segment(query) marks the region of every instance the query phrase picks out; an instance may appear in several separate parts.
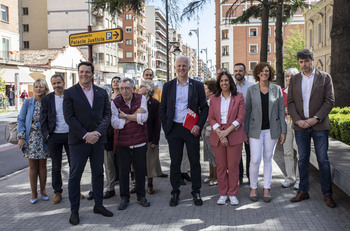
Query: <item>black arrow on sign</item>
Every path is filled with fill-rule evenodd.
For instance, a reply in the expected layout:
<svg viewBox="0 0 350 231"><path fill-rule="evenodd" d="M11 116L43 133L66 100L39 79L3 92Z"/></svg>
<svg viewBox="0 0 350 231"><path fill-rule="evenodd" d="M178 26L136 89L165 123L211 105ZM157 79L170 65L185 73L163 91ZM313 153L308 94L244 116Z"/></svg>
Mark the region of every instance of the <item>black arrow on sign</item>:
<svg viewBox="0 0 350 231"><path fill-rule="evenodd" d="M116 30L115 33L113 36L115 36L115 38L116 40L119 36L119 34Z"/></svg>

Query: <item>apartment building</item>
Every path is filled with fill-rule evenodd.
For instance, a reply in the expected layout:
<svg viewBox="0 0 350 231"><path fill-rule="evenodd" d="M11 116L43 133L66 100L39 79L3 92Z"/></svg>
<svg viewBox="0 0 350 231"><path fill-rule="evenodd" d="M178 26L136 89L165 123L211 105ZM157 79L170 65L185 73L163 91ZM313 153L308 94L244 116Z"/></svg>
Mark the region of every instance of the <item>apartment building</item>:
<svg viewBox="0 0 350 231"><path fill-rule="evenodd" d="M75 0L77 1L63 0L59 1L53 0L19 0L20 19L21 49L34 50L42 49L57 50L69 45L69 34L88 32L88 25L92 25L92 31L122 27L122 19L118 16L112 16L105 12L100 11L91 13L91 4L84 0ZM97 71L95 76L97 81L104 82L104 78L110 75L121 74L121 69L118 65L118 60L121 55L117 42L112 44L93 45L93 56L95 67ZM80 48L84 55L88 57L88 46L81 46Z"/></svg>
<svg viewBox="0 0 350 231"><path fill-rule="evenodd" d="M257 0L252 3L248 1L242 4L235 5L236 9L233 16L229 19L226 15L226 13L234 1L230 0L224 4L220 4L221 1L216 1L216 10L215 8L216 16L216 58L217 68L222 67L226 67L232 74L233 72L234 64L240 62L246 65L248 74L252 74L253 69L260 59L261 37L261 32L262 28L260 19L252 19L249 23L239 24L231 24L227 23L227 20L240 16L244 10L248 9L253 4L258 4ZM275 19L269 19L268 40L268 62L274 66L276 57L275 28ZM284 39L290 36L292 30L296 30L298 27L301 31L304 27L304 16L301 11L295 14L289 23L283 25L283 37ZM307 2L311 4L318 2L318 0L308 0Z"/></svg>
<svg viewBox="0 0 350 231"><path fill-rule="evenodd" d="M325 72L330 73L331 69L331 39L330 34L332 26L333 14L333 0L325 0L318 3L315 8L310 10L305 13L305 47L314 51L315 67L320 70Z"/></svg>
<svg viewBox="0 0 350 231"><path fill-rule="evenodd" d="M197 50L190 47L186 44L182 44L182 49L181 47L182 53L182 54L188 56L191 62L191 67L189 71L189 76L190 78L194 78L194 77L198 76L198 68L197 54Z"/></svg>

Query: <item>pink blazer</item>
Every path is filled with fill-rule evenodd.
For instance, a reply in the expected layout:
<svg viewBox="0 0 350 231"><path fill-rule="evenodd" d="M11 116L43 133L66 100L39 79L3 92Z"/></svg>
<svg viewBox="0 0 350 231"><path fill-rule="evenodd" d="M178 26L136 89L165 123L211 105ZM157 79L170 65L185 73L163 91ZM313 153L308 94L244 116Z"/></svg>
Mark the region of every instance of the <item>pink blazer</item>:
<svg viewBox="0 0 350 231"><path fill-rule="evenodd" d="M243 125L245 118L245 107L243 95L238 92L236 96L231 96L231 98L228 113L227 124L227 128L231 124L236 120L240 125L237 130L231 132L228 136L229 145L231 146L240 144L247 140L247 137L244 130ZM211 127L217 123L221 126L221 96L215 97L217 96L213 95L210 100L209 113L208 117L208 121ZM219 145L220 139L212 128L209 139L209 143L213 146L216 147Z"/></svg>

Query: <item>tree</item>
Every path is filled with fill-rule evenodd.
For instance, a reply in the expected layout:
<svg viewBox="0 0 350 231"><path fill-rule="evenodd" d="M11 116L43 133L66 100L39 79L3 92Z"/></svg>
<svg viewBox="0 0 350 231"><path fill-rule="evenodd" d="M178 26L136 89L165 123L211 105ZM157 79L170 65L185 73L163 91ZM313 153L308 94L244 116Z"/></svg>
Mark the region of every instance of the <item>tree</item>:
<svg viewBox="0 0 350 231"><path fill-rule="evenodd" d="M1 65L0 68L0 107L3 106L3 107L6 111L7 104L6 89L6 85L5 81L4 81L2 76L5 70L4 70Z"/></svg>
<svg viewBox="0 0 350 231"><path fill-rule="evenodd" d="M291 35L288 37L286 39L284 47L284 67L285 69L292 68L296 68L300 71L300 67L298 61L296 57L297 52L303 49L304 49L304 30L300 30L298 25L295 30L290 31Z"/></svg>
<svg viewBox="0 0 350 231"><path fill-rule="evenodd" d="M349 12L350 6L350 0L334 0L333 11L333 18L331 34L331 75L333 79L335 94L335 102L336 106L344 107L345 106L350 106L350 96L349 92L350 86L349 76L350 70L350 42L350 16Z"/></svg>
<svg viewBox="0 0 350 231"><path fill-rule="evenodd" d="M112 15L118 14L124 11L128 11L131 10L136 13L140 13L145 3L145 0L93 0L89 1L90 4L91 2L93 11L97 11L101 9L101 10L109 12Z"/></svg>

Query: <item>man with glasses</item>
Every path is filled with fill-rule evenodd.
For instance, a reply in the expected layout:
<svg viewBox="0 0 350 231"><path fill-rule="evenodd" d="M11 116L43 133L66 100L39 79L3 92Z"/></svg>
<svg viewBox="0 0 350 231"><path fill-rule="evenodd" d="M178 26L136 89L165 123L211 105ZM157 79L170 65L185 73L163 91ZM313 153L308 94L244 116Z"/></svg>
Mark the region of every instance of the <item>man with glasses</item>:
<svg viewBox="0 0 350 231"><path fill-rule="evenodd" d="M135 86L133 80L129 78L125 78L121 80L119 87L120 95L115 98L111 104L112 113L112 117L111 121L112 125L117 132L115 137L116 143L116 149L115 149L118 161L121 201L118 209L122 210L126 209L130 201L129 182L129 172L131 163L133 163L136 181L136 186L135 190L137 195L137 200L140 205L144 207L150 206L150 202L146 199L145 194L146 157L148 136L146 123L148 118L147 103L145 96L133 92Z"/></svg>

